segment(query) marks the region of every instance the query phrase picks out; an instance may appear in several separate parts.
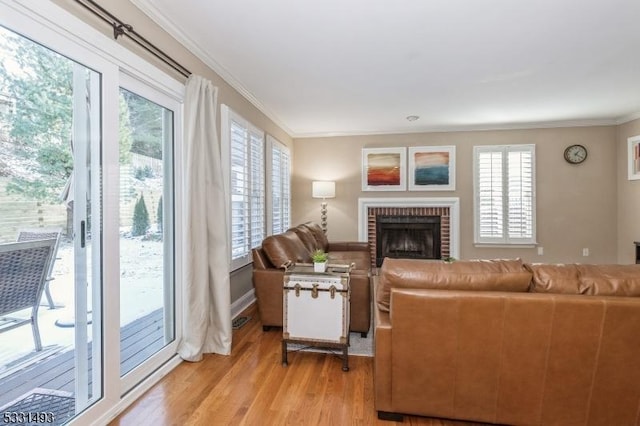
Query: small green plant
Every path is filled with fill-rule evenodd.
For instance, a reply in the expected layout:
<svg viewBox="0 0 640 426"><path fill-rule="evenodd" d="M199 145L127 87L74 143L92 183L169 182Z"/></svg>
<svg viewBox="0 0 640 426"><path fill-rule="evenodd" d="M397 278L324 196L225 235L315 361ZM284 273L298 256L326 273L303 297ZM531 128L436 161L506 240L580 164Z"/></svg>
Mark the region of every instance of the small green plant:
<svg viewBox="0 0 640 426"><path fill-rule="evenodd" d="M136 203L134 207L133 222L132 230L131 232L132 236L140 236L146 234L150 227L149 216L147 208L145 203L143 193Z"/></svg>
<svg viewBox="0 0 640 426"><path fill-rule="evenodd" d="M323 263L327 262L328 258L328 254L326 253L321 249L318 249L314 251L312 255L312 259L314 263Z"/></svg>
<svg viewBox="0 0 640 426"><path fill-rule="evenodd" d="M457 260L456 259L455 257L448 256L450 257L446 257L442 258L443 261L447 263L451 263Z"/></svg>

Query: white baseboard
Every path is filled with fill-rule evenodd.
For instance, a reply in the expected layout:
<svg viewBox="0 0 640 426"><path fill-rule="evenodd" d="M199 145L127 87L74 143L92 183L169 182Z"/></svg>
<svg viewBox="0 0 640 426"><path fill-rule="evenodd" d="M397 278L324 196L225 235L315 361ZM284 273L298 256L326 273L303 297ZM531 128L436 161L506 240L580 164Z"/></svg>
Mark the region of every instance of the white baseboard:
<svg viewBox="0 0 640 426"><path fill-rule="evenodd" d="M255 293L254 289L252 289L246 293L238 299L233 303L231 305L231 318L234 319L243 311L256 301Z"/></svg>

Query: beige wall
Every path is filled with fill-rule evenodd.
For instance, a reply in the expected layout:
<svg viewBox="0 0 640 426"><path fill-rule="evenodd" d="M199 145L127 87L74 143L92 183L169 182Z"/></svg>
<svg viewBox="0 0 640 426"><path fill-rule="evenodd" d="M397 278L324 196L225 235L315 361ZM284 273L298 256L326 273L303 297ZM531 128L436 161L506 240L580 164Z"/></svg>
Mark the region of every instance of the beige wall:
<svg viewBox="0 0 640 426"><path fill-rule="evenodd" d="M616 128L612 126L521 130L430 133L299 139L294 140L294 164L292 188L293 223L319 219L319 200L311 198L311 181L316 180L336 180L336 198L329 200L329 228L328 235L330 240L353 240L358 238L358 220L357 203L359 197L460 197L461 239L460 258L476 258L521 257L527 261L546 262L586 262L615 263L617 259L617 226ZM479 248L473 245L473 197L472 154L473 146L487 144L536 144L537 202L537 235L539 246L544 247L544 255L538 256L536 248L518 249ZM456 191L406 192L361 192L361 148L366 147L404 147L422 145L456 145ZM563 151L567 146L576 143L586 146L589 152L587 161L580 165L569 165L563 158ZM590 257L582 257L582 248L590 248Z"/></svg>
<svg viewBox="0 0 640 426"><path fill-rule="evenodd" d="M218 104L226 104L242 116L286 145L292 147L293 143L289 135L256 108L238 92L230 86L218 75L133 5L129 0L100 0L96 2L126 23L132 25L135 30L185 67L195 74L200 75L212 81L219 89ZM105 23L97 19L84 8L75 2L71 2L67 0L52 0L57 4L79 17L96 28L103 33L112 38L112 29ZM252 289L250 268L244 268L231 275L231 302L235 301ZM125 46L173 76L180 81L187 81L184 77L174 71L137 46L125 37L120 37L118 43ZM220 114L218 111L217 123L218 133L220 132Z"/></svg>
<svg viewBox="0 0 640 426"><path fill-rule="evenodd" d="M617 126L617 167L618 223L617 233L618 239L618 263L635 263L635 250L634 241L640 241L640 180L628 180L628 145L627 138L634 136L640 135L640 119Z"/></svg>

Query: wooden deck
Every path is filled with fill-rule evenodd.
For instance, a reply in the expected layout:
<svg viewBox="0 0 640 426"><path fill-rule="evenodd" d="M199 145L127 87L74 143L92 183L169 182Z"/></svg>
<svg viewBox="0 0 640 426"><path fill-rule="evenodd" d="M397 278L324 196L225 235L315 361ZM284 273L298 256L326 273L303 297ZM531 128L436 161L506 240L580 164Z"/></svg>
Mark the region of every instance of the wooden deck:
<svg viewBox="0 0 640 426"><path fill-rule="evenodd" d="M4 378L0 379L0 387L2 391L0 397L0 407L36 388L64 391L74 394L75 390L74 357L75 349L56 353ZM123 327L121 335L121 375L131 370L164 346L164 334L163 309L158 309ZM89 354L91 354L91 342L89 343ZM93 377L90 369L89 378ZM89 366L91 366L91 355L90 355Z"/></svg>

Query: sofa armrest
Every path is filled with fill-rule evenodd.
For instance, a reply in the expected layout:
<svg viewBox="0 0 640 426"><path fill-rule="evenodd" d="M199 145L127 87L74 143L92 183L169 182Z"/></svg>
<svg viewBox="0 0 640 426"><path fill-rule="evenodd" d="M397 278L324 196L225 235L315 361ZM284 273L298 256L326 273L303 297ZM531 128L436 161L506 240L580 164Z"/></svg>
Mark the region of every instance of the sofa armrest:
<svg viewBox="0 0 640 426"><path fill-rule="evenodd" d="M273 269L255 270L254 268L252 277L255 290L258 308L260 316L263 326L282 326L283 298L283 286L284 270L278 269Z"/></svg>
<svg viewBox="0 0 640 426"><path fill-rule="evenodd" d="M335 251L369 251L369 246L367 242L352 242L346 241L348 242L330 242L328 246L328 252Z"/></svg>
<svg viewBox="0 0 640 426"><path fill-rule="evenodd" d="M391 326L389 313L380 310L374 302L373 307L374 317L374 404L377 411L389 412L393 411L392 398L392 362L391 351L392 347L391 336ZM378 282L378 277L373 277L373 281L374 301Z"/></svg>

